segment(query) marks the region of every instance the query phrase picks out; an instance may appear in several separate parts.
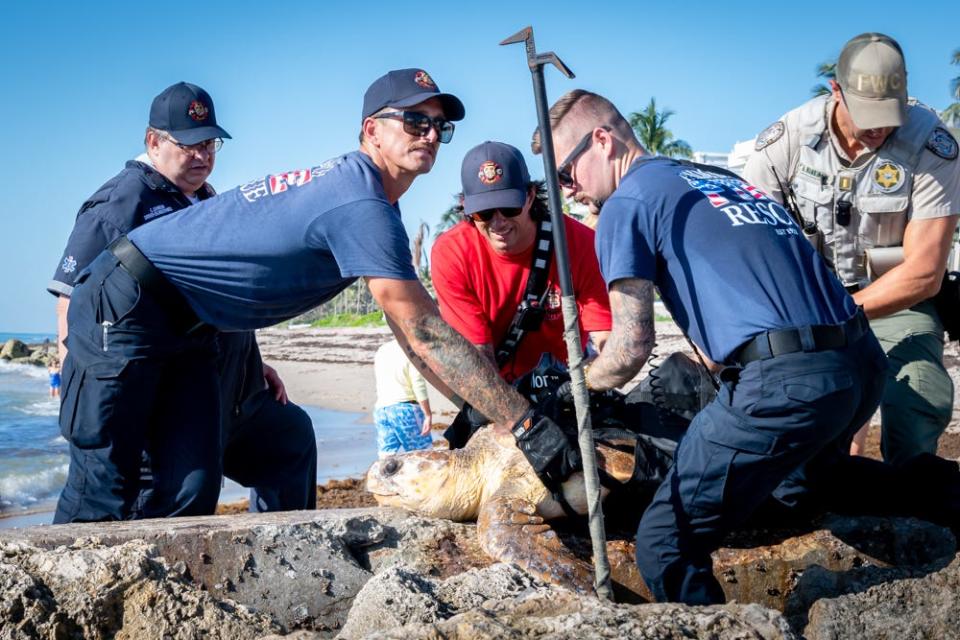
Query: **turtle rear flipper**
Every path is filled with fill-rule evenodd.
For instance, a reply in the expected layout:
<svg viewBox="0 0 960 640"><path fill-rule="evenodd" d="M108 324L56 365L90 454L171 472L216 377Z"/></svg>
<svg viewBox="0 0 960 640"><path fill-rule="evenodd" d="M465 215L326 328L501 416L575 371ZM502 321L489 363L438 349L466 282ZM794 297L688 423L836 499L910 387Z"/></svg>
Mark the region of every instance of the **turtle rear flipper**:
<svg viewBox="0 0 960 640"><path fill-rule="evenodd" d="M480 545L487 554L498 561L512 563L539 579L584 593L593 593L594 576L591 566L578 558L564 546L554 531L536 513L535 504L523 498L495 495L482 505L478 519L477 530Z"/></svg>

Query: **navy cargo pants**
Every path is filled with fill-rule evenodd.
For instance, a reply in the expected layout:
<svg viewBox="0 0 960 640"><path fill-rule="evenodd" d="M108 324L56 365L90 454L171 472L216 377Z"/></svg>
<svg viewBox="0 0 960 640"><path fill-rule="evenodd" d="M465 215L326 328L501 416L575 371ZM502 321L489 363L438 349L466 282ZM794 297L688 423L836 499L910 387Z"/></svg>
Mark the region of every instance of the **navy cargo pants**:
<svg viewBox="0 0 960 640"><path fill-rule="evenodd" d="M868 331L854 343L842 349L791 353L723 370L718 397L697 415L677 448L674 464L640 521L636 544L637 564L657 601L677 601L689 604L712 604L725 602L725 596L712 571L711 552L718 548L725 534L742 523L770 496L789 506L801 506L804 500L823 488L839 457L846 456L852 436L875 412L883 392L886 358L874 335Z"/></svg>
<svg viewBox="0 0 960 640"><path fill-rule="evenodd" d="M235 413L225 420L224 475L250 489L250 511L256 512L316 509L316 478L317 458L316 439L310 417L298 406L290 402L284 405L275 400L270 390L264 389L246 400Z"/></svg>
<svg viewBox="0 0 960 640"><path fill-rule="evenodd" d="M223 427L224 475L250 489L250 510L259 512L310 509L316 507L316 471L317 461L316 438L311 420L305 411L292 402L280 404L267 387L263 374L263 361L253 331L219 333L217 338Z"/></svg>
<svg viewBox="0 0 960 640"><path fill-rule="evenodd" d="M142 507L142 517L198 515L213 513L219 495L222 466L219 391L217 381L215 332L208 328L188 334L173 328L169 315L107 251L98 256L79 280L72 297L69 312L68 355L64 364L60 422L61 432L70 445L70 464L67 481L59 500L54 523L128 519L140 491L141 462L145 451L150 461L151 490Z"/></svg>

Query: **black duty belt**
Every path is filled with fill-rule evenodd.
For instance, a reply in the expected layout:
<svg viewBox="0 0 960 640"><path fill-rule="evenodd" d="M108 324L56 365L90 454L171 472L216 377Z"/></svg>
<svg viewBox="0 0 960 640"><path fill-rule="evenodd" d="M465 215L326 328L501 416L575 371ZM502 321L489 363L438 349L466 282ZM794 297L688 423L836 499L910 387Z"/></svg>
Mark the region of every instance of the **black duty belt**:
<svg viewBox="0 0 960 640"><path fill-rule="evenodd" d="M180 292L144 255L126 236L121 236L111 243L107 248L119 261L126 271L138 281L142 290L159 303L166 313L175 330L184 334L190 334L204 325Z"/></svg>
<svg viewBox="0 0 960 640"><path fill-rule="evenodd" d="M868 322L862 310L858 310L851 318L842 324L832 325L815 325L801 328L777 330L759 334L745 344L734 359L738 364L743 365L758 360L767 359L791 353L822 351L842 348L857 341L868 330Z"/></svg>

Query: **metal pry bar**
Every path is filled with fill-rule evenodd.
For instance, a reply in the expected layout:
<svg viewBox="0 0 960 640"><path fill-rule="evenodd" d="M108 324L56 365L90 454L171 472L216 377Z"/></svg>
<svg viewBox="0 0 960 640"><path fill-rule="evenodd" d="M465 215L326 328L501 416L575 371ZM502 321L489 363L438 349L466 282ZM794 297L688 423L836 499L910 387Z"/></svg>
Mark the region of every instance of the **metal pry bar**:
<svg viewBox="0 0 960 640"><path fill-rule="evenodd" d="M544 65L553 64L569 79L575 76L555 53L536 54L532 27L528 27L499 43L503 45L524 42L526 49L528 66L532 76L535 101L554 242L554 250L561 293L561 307L564 323L564 338L569 356L569 369L578 426L578 442L583 465L583 473L587 499L588 521L592 546L595 575L594 587L598 596L604 599L613 600L608 561L595 446L591 422L589 393L585 381L583 349L580 338L578 311L572 277L552 135L544 77Z"/></svg>
<svg viewBox="0 0 960 640"><path fill-rule="evenodd" d="M575 75L554 52L546 52L541 54L537 54L535 48L535 42L532 27L528 26L515 34L501 41L500 46L505 45L524 42L527 55L528 65L532 69L548 64L552 64L569 79L575 78Z"/></svg>

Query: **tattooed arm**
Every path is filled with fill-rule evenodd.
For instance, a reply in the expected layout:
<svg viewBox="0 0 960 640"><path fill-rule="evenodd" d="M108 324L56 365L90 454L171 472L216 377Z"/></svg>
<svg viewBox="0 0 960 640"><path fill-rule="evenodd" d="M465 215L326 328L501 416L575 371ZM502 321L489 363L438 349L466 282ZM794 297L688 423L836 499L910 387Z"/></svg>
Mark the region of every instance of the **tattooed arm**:
<svg viewBox="0 0 960 640"><path fill-rule="evenodd" d="M492 364L496 367L496 359L495 350L493 344L489 343L485 343L481 344L476 344L474 345L481 354Z"/></svg>
<svg viewBox="0 0 960 640"><path fill-rule="evenodd" d="M596 390L606 390L620 387L634 377L642 368L654 346L653 285L650 281L633 278L626 278L612 282L609 294L612 319L612 329L601 353L589 366L587 377L587 387Z"/></svg>
<svg viewBox="0 0 960 640"><path fill-rule="evenodd" d="M512 425L519 420L529 407L528 402L500 377L493 366L480 351L443 321L434 302L419 282L370 277L367 282L373 296L387 315L389 323L401 345L414 364L434 386L443 393L453 391L498 424Z"/></svg>

